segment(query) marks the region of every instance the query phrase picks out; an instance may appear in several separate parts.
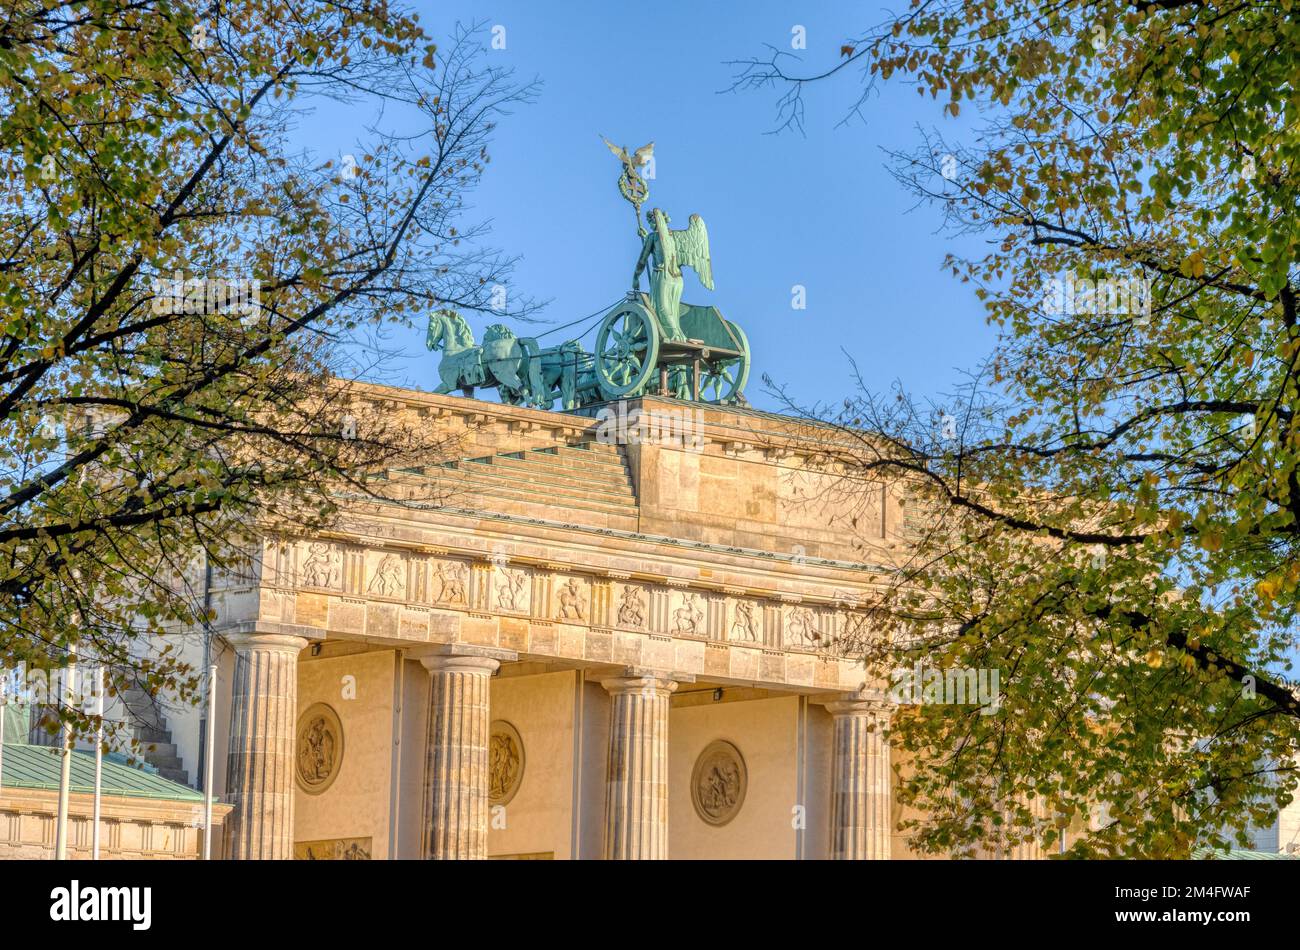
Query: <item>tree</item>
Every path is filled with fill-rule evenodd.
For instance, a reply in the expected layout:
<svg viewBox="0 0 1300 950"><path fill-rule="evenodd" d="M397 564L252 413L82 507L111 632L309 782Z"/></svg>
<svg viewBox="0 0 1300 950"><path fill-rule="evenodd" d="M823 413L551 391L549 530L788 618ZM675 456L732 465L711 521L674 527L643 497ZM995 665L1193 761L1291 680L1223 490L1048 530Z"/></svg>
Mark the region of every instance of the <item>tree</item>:
<svg viewBox="0 0 1300 950"><path fill-rule="evenodd" d="M193 565L238 570L251 536L287 523L311 529L334 516L336 488L378 492L366 473L406 458L437 456L440 443L355 400L342 374L354 373L364 334L438 305L483 310L512 261L480 246L481 227L465 221L465 197L486 169L488 141L497 118L533 94L500 69L483 66L475 30L458 28L445 51L432 44L412 14L384 0L285 3L263 0L210 3L76 1L65 3L13 2L0 18L0 396L0 659L7 668L63 666L71 646L107 669L111 693L133 686L192 697L195 675L150 633L207 624L208 610ZM342 102L389 117L346 154L318 159L293 147L294 121L314 106ZM63 709L63 719L89 726L80 710Z"/></svg>
<svg viewBox="0 0 1300 950"><path fill-rule="evenodd" d="M925 763L902 781L901 795L928 815L909 824L921 849L960 852L1004 834L1001 817L1024 829L1046 814L1049 846L1060 828L1092 818L1096 831L1072 838L1071 855L1187 856L1197 845L1226 846L1292 796L1300 737L1300 704L1287 676L1295 654L1300 555L1300 423L1297 415L1300 109L1300 7L1294 2L919 2L900 15L843 44L839 62L816 76L801 77L779 56L742 63L738 86L781 88L781 124L799 126L808 82L859 69L868 82L908 80L955 116L969 100L984 110L977 134L962 144L929 132L916 150L891 156L896 177L913 193L941 208L950 229L989 236L988 254L944 263L982 299L1000 335L994 354L947 405L862 388L840 408L810 407L858 439L849 460L860 474L903 476L914 496L908 507L917 547L880 603L904 629L889 640L866 638L868 660L882 676L919 658L936 668L997 668L1004 697L995 716L968 707L910 706L894 718L893 741ZM865 89L852 110L865 115Z"/></svg>

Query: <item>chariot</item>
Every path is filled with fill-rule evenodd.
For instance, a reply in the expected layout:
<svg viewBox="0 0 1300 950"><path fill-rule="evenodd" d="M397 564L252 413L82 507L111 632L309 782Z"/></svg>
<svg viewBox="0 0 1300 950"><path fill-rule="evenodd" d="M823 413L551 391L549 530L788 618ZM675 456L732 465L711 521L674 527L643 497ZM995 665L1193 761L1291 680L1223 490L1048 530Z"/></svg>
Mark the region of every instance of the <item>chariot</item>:
<svg viewBox="0 0 1300 950"><path fill-rule="evenodd" d="M654 312L649 295L634 292L607 312L597 331L592 370L597 388L605 401L647 395L662 395L702 402L729 404L740 400L749 376L750 354L747 338L739 326L723 318L716 307L682 304L679 308L680 339L669 338Z"/></svg>
<svg viewBox="0 0 1300 950"><path fill-rule="evenodd" d="M466 322L453 310L435 310L430 316L426 345L445 352L439 368L441 394L459 388L468 397L478 388L497 388L503 402L550 409L558 398L566 411L605 401L654 395L706 403L743 405L750 368L750 351L746 336L738 325L724 319L716 307L681 303L684 267L694 269L705 289L714 289L707 228L699 215L691 215L686 229L675 230L663 209L650 209L643 224L640 209L649 192L639 169L652 159L653 143L631 153L605 141L621 162L620 192L634 207L641 248L631 282L632 290L599 320L592 354L576 339L543 349L532 337L517 337L507 326L488 326L482 345L476 344ZM640 291L642 274L649 277L649 293Z"/></svg>

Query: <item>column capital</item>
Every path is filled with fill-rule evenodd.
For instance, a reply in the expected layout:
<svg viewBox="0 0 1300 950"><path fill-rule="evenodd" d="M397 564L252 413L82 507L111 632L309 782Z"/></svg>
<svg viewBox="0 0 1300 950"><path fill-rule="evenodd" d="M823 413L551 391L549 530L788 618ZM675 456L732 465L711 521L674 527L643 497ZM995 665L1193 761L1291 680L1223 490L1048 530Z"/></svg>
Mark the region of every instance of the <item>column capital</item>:
<svg viewBox="0 0 1300 950"><path fill-rule="evenodd" d="M811 701L822 705L833 717L852 716L865 717L880 720L887 720L892 717L893 705L884 691L880 690L862 688L851 692L815 698Z"/></svg>
<svg viewBox="0 0 1300 950"><path fill-rule="evenodd" d="M288 653L295 655L307 646L309 641L304 637L294 635L253 631L224 633L223 637L230 646L238 651L259 650Z"/></svg>
<svg viewBox="0 0 1300 950"><path fill-rule="evenodd" d="M464 644L446 644L435 646L416 657L426 669L432 673L457 671L494 673L503 662L512 662L518 659L518 654L514 651Z"/></svg>
<svg viewBox="0 0 1300 950"><path fill-rule="evenodd" d="M602 687L612 695L635 693L643 693L647 690L668 695L675 691L682 681L693 681L693 677L676 675L671 673L634 668L629 668L618 675L603 677L599 680Z"/></svg>

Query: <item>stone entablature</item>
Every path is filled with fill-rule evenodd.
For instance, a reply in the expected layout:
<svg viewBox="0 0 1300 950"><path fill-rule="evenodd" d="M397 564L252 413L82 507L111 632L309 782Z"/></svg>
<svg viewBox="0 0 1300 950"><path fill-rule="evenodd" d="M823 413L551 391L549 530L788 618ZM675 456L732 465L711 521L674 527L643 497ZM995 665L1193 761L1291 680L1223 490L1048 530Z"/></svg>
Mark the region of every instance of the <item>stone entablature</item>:
<svg viewBox="0 0 1300 950"><path fill-rule="evenodd" d="M201 803L104 795L101 804L101 858L198 860L202 852L204 810ZM0 791L0 859L50 859L55 852L55 829L58 807L56 789L6 788ZM83 859L91 857L93 800L90 794L74 793L70 795L68 852L71 859ZM222 858L223 827L232 805L217 802L213 807L213 857Z"/></svg>
<svg viewBox="0 0 1300 950"><path fill-rule="evenodd" d="M761 591L644 573L609 571L593 575L574 565L517 559L501 554L413 551L315 539L268 543L264 589L302 594L325 593L372 601L478 611L600 627L760 645L769 648L821 653L832 652L846 626L865 621L865 611L852 609L850 591L827 597Z"/></svg>
<svg viewBox="0 0 1300 950"><path fill-rule="evenodd" d="M339 637L398 643L464 643L509 650L535 658L660 669L707 678L812 690L857 688L862 678L858 660L842 654L846 635L867 621L850 594L809 596L631 571L591 571L589 566L495 553L364 544L316 538L267 541L263 554L261 586L245 591L225 590L223 598L256 596L256 614L245 619L263 632L277 630L312 639ZM224 626L237 619L227 611Z"/></svg>

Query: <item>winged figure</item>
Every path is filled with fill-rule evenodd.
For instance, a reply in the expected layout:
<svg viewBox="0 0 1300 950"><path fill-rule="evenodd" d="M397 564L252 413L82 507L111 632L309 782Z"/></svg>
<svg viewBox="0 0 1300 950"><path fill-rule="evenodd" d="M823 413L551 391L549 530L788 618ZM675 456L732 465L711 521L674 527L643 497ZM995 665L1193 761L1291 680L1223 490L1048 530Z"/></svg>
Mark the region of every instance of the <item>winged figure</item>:
<svg viewBox="0 0 1300 950"><path fill-rule="evenodd" d="M652 156L655 143L651 142L637 150L630 156L626 148L617 146L602 136L603 140L612 153L619 158L628 174L634 176L639 176L639 168L647 163Z"/></svg>
<svg viewBox="0 0 1300 950"><path fill-rule="evenodd" d="M648 185L639 170L651 160L655 143L651 142L630 154L626 148L617 146L602 136L602 139L611 152L619 159L622 165L622 171L619 178L619 188L622 195L633 205L637 221L638 233L643 236L645 231L641 223L641 206L648 197Z"/></svg>
<svg viewBox="0 0 1300 950"><path fill-rule="evenodd" d="M670 218L660 209L654 208L648 215L650 227L645 237L633 278L633 290L639 291L641 274L652 260L650 275L650 299L666 339L680 340L685 338L680 323L680 307L683 285L682 266L689 266L695 270L703 286L710 290L714 289L707 231L703 218L693 213L685 230L669 229Z"/></svg>

